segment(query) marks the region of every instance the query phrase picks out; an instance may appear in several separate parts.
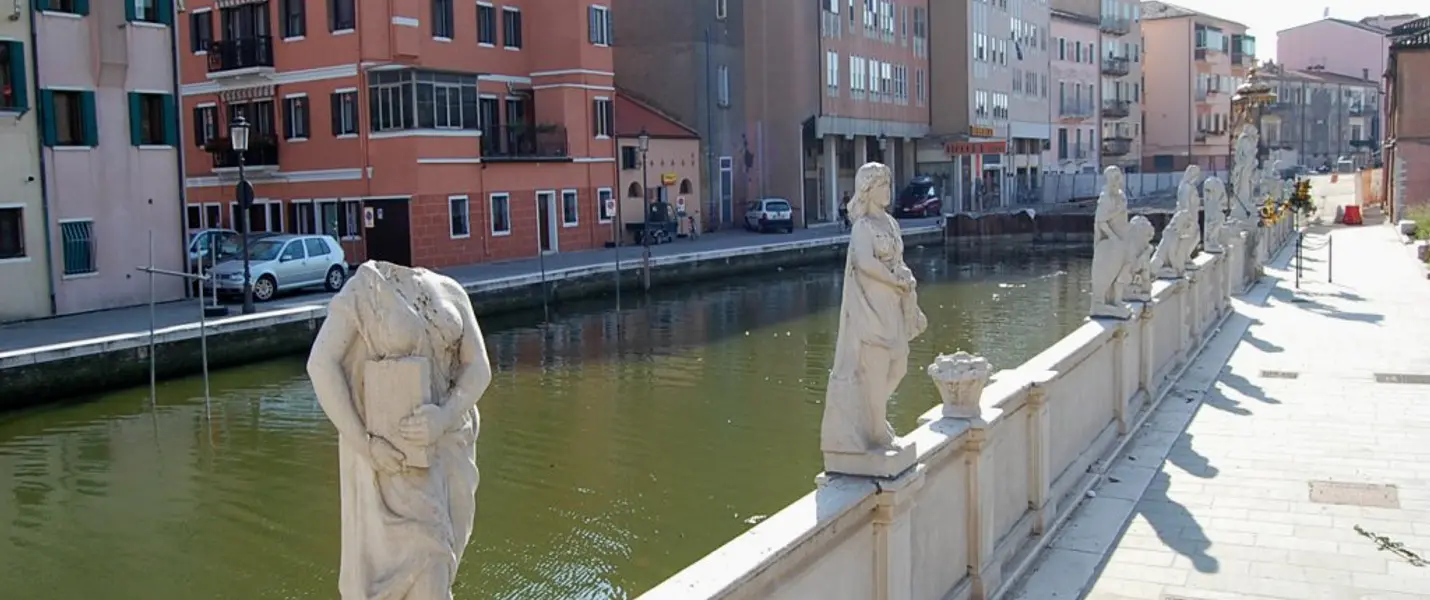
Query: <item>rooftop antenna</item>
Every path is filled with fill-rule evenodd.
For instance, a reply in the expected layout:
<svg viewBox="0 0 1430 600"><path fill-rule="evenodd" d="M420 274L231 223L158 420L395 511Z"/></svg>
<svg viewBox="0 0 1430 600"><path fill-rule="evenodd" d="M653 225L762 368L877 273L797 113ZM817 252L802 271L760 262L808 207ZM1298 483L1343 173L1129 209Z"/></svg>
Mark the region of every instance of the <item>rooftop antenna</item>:
<svg viewBox="0 0 1430 600"><path fill-rule="evenodd" d="M1327 7L1324 8L1323 14L1323 18L1329 18L1330 13L1330 9L1328 5Z"/></svg>

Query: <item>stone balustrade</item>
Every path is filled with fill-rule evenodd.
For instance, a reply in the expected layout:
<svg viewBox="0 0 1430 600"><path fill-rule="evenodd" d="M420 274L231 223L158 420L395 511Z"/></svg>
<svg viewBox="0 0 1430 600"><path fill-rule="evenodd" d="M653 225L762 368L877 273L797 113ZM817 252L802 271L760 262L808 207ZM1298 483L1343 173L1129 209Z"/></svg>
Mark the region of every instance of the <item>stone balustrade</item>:
<svg viewBox="0 0 1430 600"><path fill-rule="evenodd" d="M962 396L980 387L966 380L985 371L973 356L942 356L927 370L946 403L928 410L917 428L899 440L916 448L916 465L891 479L820 474L815 490L642 596L645 600L856 598L886 600L982 599L995 596L1021 572L1101 476L1098 468L1116 454L1230 310L1230 296L1252 284L1245 261L1257 259L1251 243L1278 250L1293 234L1286 220L1253 237L1237 231L1225 253L1197 255L1185 278L1156 280L1150 302L1135 303L1131 319L1093 319L1023 365L993 373L983 385L976 405Z"/></svg>

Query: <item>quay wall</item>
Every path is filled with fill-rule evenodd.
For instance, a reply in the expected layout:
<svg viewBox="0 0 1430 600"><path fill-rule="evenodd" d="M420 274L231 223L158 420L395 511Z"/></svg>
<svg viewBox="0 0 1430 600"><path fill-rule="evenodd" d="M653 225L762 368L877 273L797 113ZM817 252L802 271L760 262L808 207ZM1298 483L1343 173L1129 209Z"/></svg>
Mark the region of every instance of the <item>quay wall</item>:
<svg viewBox="0 0 1430 600"><path fill-rule="evenodd" d="M0 352L0 411L81 397L86 394L143 385L149 381L149 333L145 331L9 352ZM160 380L199 373L202 369L202 345L206 336L209 367L213 370L307 352L326 315L327 299L318 302L259 313L210 320L201 332L197 322L155 330L156 377ZM651 286L655 287L837 260L847 248L848 235L652 257ZM549 303L568 302L615 291L617 264L611 263L547 271L544 281L540 273L465 283L479 317L543 306L543 291ZM640 257L620 260L621 289L641 290L643 282ZM908 246L940 244L943 230L935 226L905 228L904 235Z"/></svg>
<svg viewBox="0 0 1430 600"><path fill-rule="evenodd" d="M864 598L878 600L978 600L998 597L1017 579L1102 475L1096 466L1116 456L1232 309L1231 294L1244 292L1256 279L1244 262L1282 249L1292 237L1285 223L1239 238L1228 252L1195 257L1196 268L1186 278L1156 281L1151 302L1137 305L1131 320L1093 319L1027 362L995 373L981 394L981 415L974 419L944 418L941 406L934 406L902 440L916 447L917 464L892 480L823 474L814 490L641 596L643 600ZM1070 532L1066 544L1079 538L1117 534L1110 532ZM1152 469L1117 474L1124 479L1152 476ZM1085 501L1126 503L1134 500L1107 496ZM909 377L925 377L919 364L911 364ZM938 397L931 383L927 397L936 404Z"/></svg>

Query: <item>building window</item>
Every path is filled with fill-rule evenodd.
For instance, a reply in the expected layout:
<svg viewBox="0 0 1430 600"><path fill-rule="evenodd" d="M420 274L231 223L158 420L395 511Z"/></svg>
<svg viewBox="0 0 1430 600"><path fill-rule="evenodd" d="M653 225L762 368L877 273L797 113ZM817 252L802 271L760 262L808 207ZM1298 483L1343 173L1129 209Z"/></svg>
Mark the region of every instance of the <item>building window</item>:
<svg viewBox="0 0 1430 600"><path fill-rule="evenodd" d="M197 54L206 54L213 41L213 13L210 9L202 12L195 12L190 14L190 37L191 51Z"/></svg>
<svg viewBox="0 0 1430 600"><path fill-rule="evenodd" d="M600 46L612 46L613 35L610 9L605 6L588 6L588 19L589 39L590 43Z"/></svg>
<svg viewBox="0 0 1430 600"><path fill-rule="evenodd" d="M355 0L328 0L329 27L331 32L346 32L354 30L355 25Z"/></svg>
<svg viewBox="0 0 1430 600"><path fill-rule="evenodd" d="M727 0L716 0L715 4L716 12L716 20L723 20L727 18L728 12ZM836 15L838 11L838 6L837 2L832 4L833 11Z"/></svg>
<svg viewBox="0 0 1430 600"><path fill-rule="evenodd" d="M454 37L454 9L452 0L432 0L432 34L434 38L450 40Z"/></svg>
<svg viewBox="0 0 1430 600"><path fill-rule="evenodd" d="M132 13L129 20L134 21L150 22L157 23L162 22L158 2L160 0L128 0Z"/></svg>
<svg viewBox="0 0 1430 600"><path fill-rule="evenodd" d="M94 221L87 220L63 220L59 222L61 235L63 262L63 275L68 276L91 274L97 272L94 233Z"/></svg>
<svg viewBox="0 0 1430 600"><path fill-rule="evenodd" d="M218 126L217 107L213 105L195 107L193 111L193 123L194 129L193 134L196 147L204 148L217 137Z"/></svg>
<svg viewBox="0 0 1430 600"><path fill-rule="evenodd" d="M449 232L451 238L455 239L471 237L469 197L465 196L452 196L448 198L449 206Z"/></svg>
<svg viewBox="0 0 1430 600"><path fill-rule="evenodd" d="M494 6L490 4L483 4L479 3L477 6L477 41L483 45L494 46L496 42L496 19Z"/></svg>
<svg viewBox="0 0 1430 600"><path fill-rule="evenodd" d="M0 109L9 109L26 108L28 103L28 84L26 76L26 66L22 43L13 41L0 41Z"/></svg>
<svg viewBox="0 0 1430 600"><path fill-rule="evenodd" d="M730 90L729 71L727 66L723 65L717 67L717 102L720 107L730 107Z"/></svg>
<svg viewBox="0 0 1430 600"><path fill-rule="evenodd" d="M510 49L520 49L522 46L522 20L520 10L510 7L503 7L503 39L504 47Z"/></svg>
<svg viewBox="0 0 1430 600"><path fill-rule="evenodd" d="M614 123L613 116L612 101L607 98L596 98L593 102L593 115L594 135L599 138L608 138L613 135Z"/></svg>
<svg viewBox="0 0 1430 600"><path fill-rule="evenodd" d="M284 127L285 139L292 141L305 140L310 136L310 119L308 97L304 96L285 97L284 102Z"/></svg>
<svg viewBox="0 0 1430 600"><path fill-rule="evenodd" d="M290 202L289 207L288 225L290 232L297 234L318 234L316 216L313 202L306 200L295 200ZM310 248L310 256L319 256L324 253L313 253Z"/></svg>
<svg viewBox="0 0 1430 600"><path fill-rule="evenodd" d="M35 7L37 10L85 15L89 14L89 0L36 0Z"/></svg>
<svg viewBox="0 0 1430 600"><path fill-rule="evenodd" d="M87 91L73 91L41 90L41 101L43 105L41 116L42 135L47 146L97 146L97 125L95 108L94 93Z"/></svg>
<svg viewBox="0 0 1430 600"><path fill-rule="evenodd" d="M283 0L280 9L282 13L282 35L286 38L300 38L306 35L306 17L305 0Z"/></svg>
<svg viewBox="0 0 1430 600"><path fill-rule="evenodd" d="M357 91L343 91L332 93L331 100L332 132L334 136L353 135L357 134Z"/></svg>
<svg viewBox="0 0 1430 600"><path fill-rule="evenodd" d="M579 198L577 190L562 190L562 221L563 227L573 227L578 225L579 221Z"/></svg>
<svg viewBox="0 0 1430 600"><path fill-rule="evenodd" d="M131 136L131 144L137 146L174 146L177 142L176 136L172 134L175 122L173 97L166 94L151 94L130 92L129 97Z"/></svg>
<svg viewBox="0 0 1430 600"><path fill-rule="evenodd" d="M502 193L495 193L490 195L491 230L493 235L507 235L511 233L510 208L510 198L508 194Z"/></svg>
<svg viewBox="0 0 1430 600"><path fill-rule="evenodd" d="M601 223L608 223L613 219L615 210L613 190L610 188L601 188L597 190L598 212L598 218Z"/></svg>
<svg viewBox="0 0 1430 600"><path fill-rule="evenodd" d="M837 90L839 86L839 67L840 55L835 51L831 50L826 53L826 84L829 89L833 90Z"/></svg>
<svg viewBox="0 0 1430 600"><path fill-rule="evenodd" d="M371 130L375 132L416 128L479 130L477 76L471 75L411 70L381 71L372 73L370 81L370 112Z"/></svg>
<svg viewBox="0 0 1430 600"><path fill-rule="evenodd" d="M24 258L25 254L23 212L23 207L0 207L0 260Z"/></svg>

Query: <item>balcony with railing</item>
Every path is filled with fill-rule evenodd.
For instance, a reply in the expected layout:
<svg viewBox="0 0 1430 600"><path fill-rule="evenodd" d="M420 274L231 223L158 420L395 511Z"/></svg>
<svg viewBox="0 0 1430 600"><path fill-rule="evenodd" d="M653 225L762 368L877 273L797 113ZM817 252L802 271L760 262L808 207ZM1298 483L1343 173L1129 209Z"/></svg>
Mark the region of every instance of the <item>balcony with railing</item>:
<svg viewBox="0 0 1430 600"><path fill-rule="evenodd" d="M1102 101L1101 113L1103 117L1112 119L1125 118L1130 116L1130 102L1126 100L1111 99Z"/></svg>
<svg viewBox="0 0 1430 600"><path fill-rule="evenodd" d="M1102 155L1107 156L1125 156L1131 152L1132 143L1131 139L1123 138L1109 138L1103 140L1101 146Z"/></svg>
<svg viewBox="0 0 1430 600"><path fill-rule="evenodd" d="M1348 106L1348 112L1351 117L1361 117L1368 116L1377 112L1376 108L1369 104L1355 103Z"/></svg>
<svg viewBox="0 0 1430 600"><path fill-rule="evenodd" d="M1099 25L1099 29L1103 33L1115 36L1127 35L1131 30L1131 24L1129 19L1112 16L1102 16Z"/></svg>
<svg viewBox="0 0 1430 600"><path fill-rule="evenodd" d="M253 133L250 137L248 150L243 153L243 163L246 168L258 170L276 168L279 164L279 144L276 136ZM229 138L218 138L211 141L205 149L211 153L214 169L233 169L239 166L239 153L231 149Z"/></svg>
<svg viewBox="0 0 1430 600"><path fill-rule="evenodd" d="M1102 59L1101 73L1113 77L1121 77L1130 74L1130 63L1129 59L1125 57L1107 56Z"/></svg>
<svg viewBox="0 0 1430 600"><path fill-rule="evenodd" d="M1060 104L1059 109L1059 116L1063 118L1076 119L1087 118L1093 116L1093 109L1090 103L1083 101L1069 100Z"/></svg>
<svg viewBox="0 0 1430 600"><path fill-rule="evenodd" d="M546 124L531 125L517 124L484 127L482 142L482 159L488 162L505 160L513 161L569 160L567 133L565 126Z"/></svg>
<svg viewBox="0 0 1430 600"><path fill-rule="evenodd" d="M272 72L274 65L273 58L272 39L269 35L213 41L208 52L208 70L211 76L226 76L262 72Z"/></svg>

